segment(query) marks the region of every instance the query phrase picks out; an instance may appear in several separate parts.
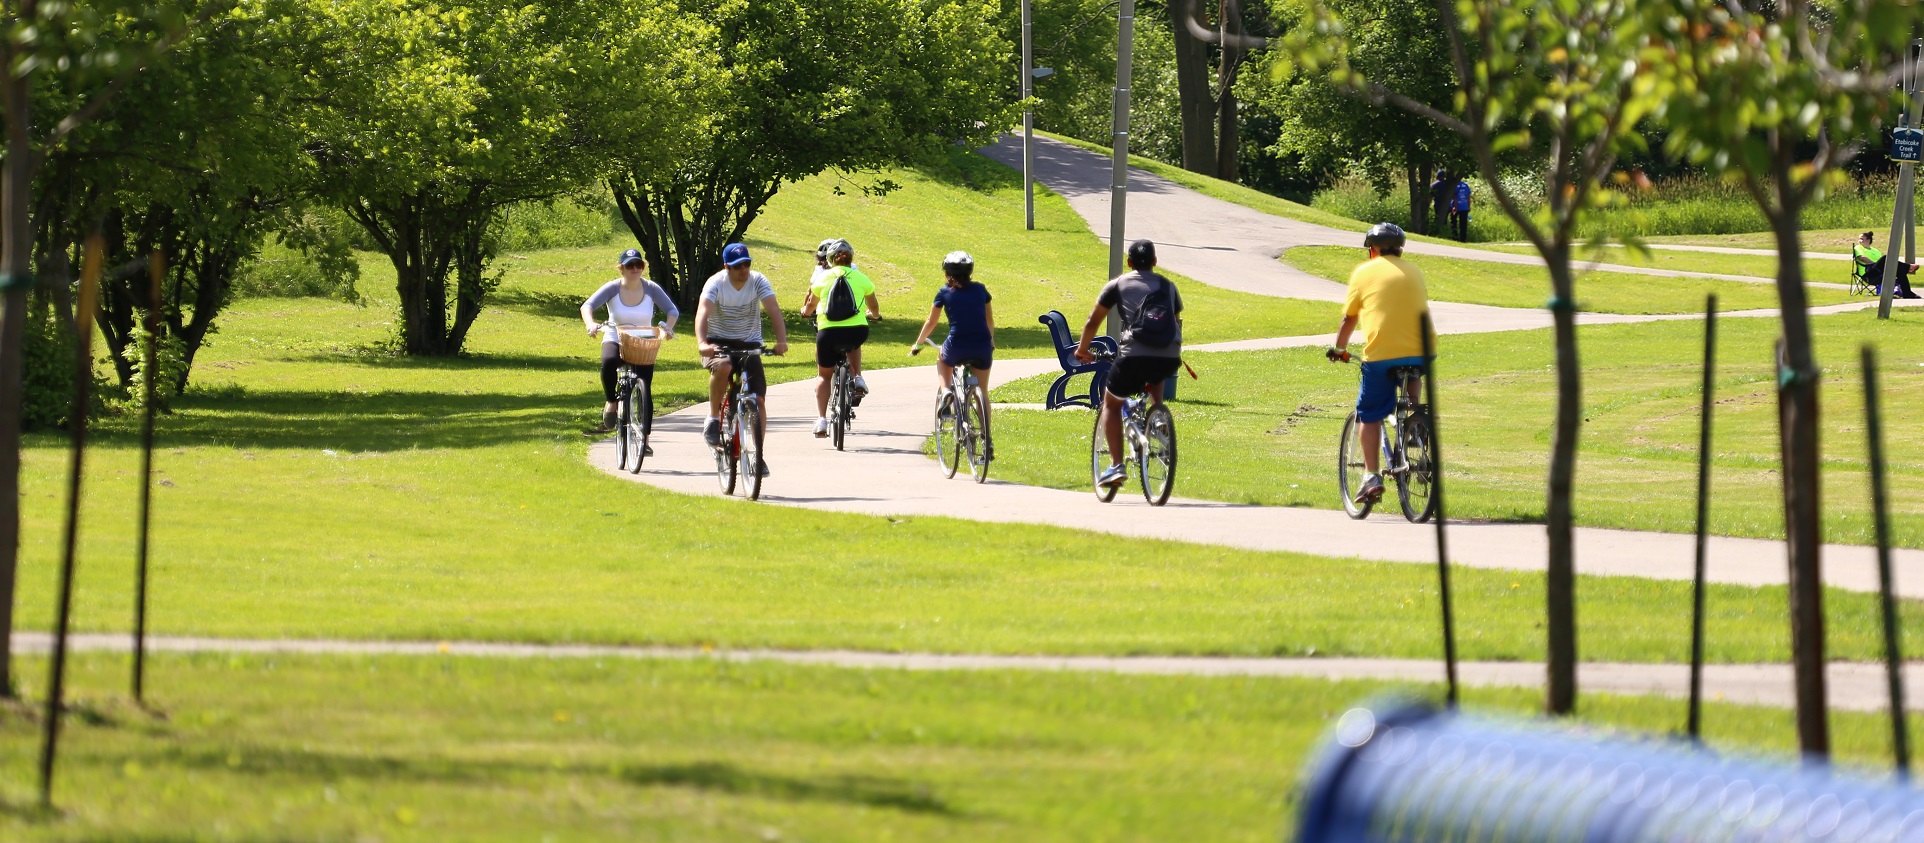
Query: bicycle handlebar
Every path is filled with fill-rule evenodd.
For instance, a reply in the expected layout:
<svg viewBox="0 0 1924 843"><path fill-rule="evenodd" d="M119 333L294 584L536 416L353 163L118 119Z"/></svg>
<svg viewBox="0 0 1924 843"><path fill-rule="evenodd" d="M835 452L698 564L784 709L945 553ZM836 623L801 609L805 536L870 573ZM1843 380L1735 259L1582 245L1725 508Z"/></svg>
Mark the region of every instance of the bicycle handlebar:
<svg viewBox="0 0 1924 843"><path fill-rule="evenodd" d="M939 349L941 345L928 338L924 338L920 344L912 345L910 351L911 355L919 355L923 345Z"/></svg>

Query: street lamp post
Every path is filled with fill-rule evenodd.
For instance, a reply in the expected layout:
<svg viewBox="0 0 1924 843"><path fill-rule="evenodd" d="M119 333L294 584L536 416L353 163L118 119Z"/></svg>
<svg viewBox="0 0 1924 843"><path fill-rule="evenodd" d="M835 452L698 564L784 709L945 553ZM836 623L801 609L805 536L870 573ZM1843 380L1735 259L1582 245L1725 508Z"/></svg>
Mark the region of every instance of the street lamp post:
<svg viewBox="0 0 1924 843"><path fill-rule="evenodd" d="M1033 177L1033 125L1034 111L1032 102L1034 77L1032 47L1032 23L1031 0L1021 0L1021 73L1020 88L1023 101L1023 171L1026 229L1031 231L1035 229Z"/></svg>
<svg viewBox="0 0 1924 843"><path fill-rule="evenodd" d="M1114 132L1112 142L1113 155L1109 277L1114 278L1122 274L1124 263L1126 204L1132 70L1133 28L1135 0L1121 0L1118 21L1117 80L1114 95ZM1118 335L1120 330L1118 313L1112 309L1108 317L1107 332L1112 336Z"/></svg>

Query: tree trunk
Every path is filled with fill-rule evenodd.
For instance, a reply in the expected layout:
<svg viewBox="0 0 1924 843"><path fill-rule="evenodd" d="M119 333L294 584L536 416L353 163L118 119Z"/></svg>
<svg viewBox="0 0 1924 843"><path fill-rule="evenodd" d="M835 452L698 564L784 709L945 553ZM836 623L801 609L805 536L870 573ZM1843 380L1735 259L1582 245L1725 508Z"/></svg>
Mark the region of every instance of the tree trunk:
<svg viewBox="0 0 1924 843"><path fill-rule="evenodd" d="M1240 133L1238 101L1232 89L1225 89L1218 101L1217 115L1217 158L1216 177L1233 183L1239 181L1239 153Z"/></svg>
<svg viewBox="0 0 1924 843"><path fill-rule="evenodd" d="M1168 17L1173 37L1182 140L1182 165L1185 170L1201 174L1212 175L1220 171L1220 155L1215 136L1217 105L1212 94L1208 44L1194 37L1184 23L1184 16L1190 13L1195 0L1169 0Z"/></svg>
<svg viewBox="0 0 1924 843"><path fill-rule="evenodd" d="M1575 712L1577 650L1573 528L1573 496L1575 468L1582 415L1578 342L1569 247L1562 245L1545 254L1552 283L1557 399L1549 472L1546 517L1548 556L1546 579L1547 691L1545 709L1550 714L1565 715Z"/></svg>
<svg viewBox="0 0 1924 843"><path fill-rule="evenodd" d="M1428 191L1428 184L1432 177L1432 163L1426 160L1419 161L1415 149L1406 149L1405 162L1405 173L1410 205L1410 218L1415 232L1432 235L1433 222L1428 215L1432 205Z"/></svg>
<svg viewBox="0 0 1924 843"><path fill-rule="evenodd" d="M1789 568L1789 596L1797 710L1796 715L1800 748L1807 755L1828 756L1829 748L1821 558L1819 372L1814 358L1801 262L1800 209L1786 199L1782 211L1771 220L1780 257L1777 279L1783 334L1779 347L1780 436ZM1788 174L1779 183L1788 194Z"/></svg>
<svg viewBox="0 0 1924 843"><path fill-rule="evenodd" d="M31 141L31 91L27 77L16 74L9 59L3 82L8 151L0 184L0 270L12 283L7 286L0 309L0 698L17 698L11 659L11 639L20 535L19 487L23 386L23 365L28 285L19 282L31 273L32 222L30 216L34 150Z"/></svg>

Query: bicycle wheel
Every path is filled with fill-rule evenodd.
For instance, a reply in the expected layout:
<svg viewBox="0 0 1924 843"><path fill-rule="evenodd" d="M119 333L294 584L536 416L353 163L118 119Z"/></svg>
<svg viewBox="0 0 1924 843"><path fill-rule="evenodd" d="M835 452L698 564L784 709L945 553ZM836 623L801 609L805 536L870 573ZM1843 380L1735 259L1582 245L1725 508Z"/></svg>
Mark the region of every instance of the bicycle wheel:
<svg viewBox="0 0 1924 843"><path fill-rule="evenodd" d="M1142 451L1139 455L1138 474L1145 499L1153 506L1163 506L1172 491L1177 461L1177 446L1173 418L1166 405L1155 405L1149 410L1144 425L1144 441Z"/></svg>
<svg viewBox="0 0 1924 843"><path fill-rule="evenodd" d="M1431 447L1432 437L1428 421L1418 412L1404 418L1402 425L1403 457L1407 470L1397 476L1400 503L1406 518L1413 523L1424 523L1433 516L1436 506L1434 491L1434 464Z"/></svg>
<svg viewBox="0 0 1924 843"><path fill-rule="evenodd" d="M1359 420L1353 411L1345 420L1340 437L1337 464L1337 478L1344 509L1353 520L1367 517L1375 503L1368 501L1357 503L1356 496L1360 491L1367 472L1363 456Z"/></svg>
<svg viewBox="0 0 1924 843"><path fill-rule="evenodd" d="M832 439L835 450L844 451L845 440L849 414L849 377L846 365L838 365L833 374L830 399L830 416Z"/></svg>
<svg viewBox="0 0 1924 843"><path fill-rule="evenodd" d="M1118 486L1104 487L1097 482L1109 466L1109 458L1102 420L1103 414L1098 405L1091 436L1092 485L1096 496L1099 500L1106 503L1114 499Z"/></svg>
<svg viewBox="0 0 1924 843"><path fill-rule="evenodd" d="M956 413L954 412L952 393L945 389L938 393L935 412L934 441L935 455L939 465L944 469L946 477L953 478L958 468L954 455L957 451Z"/></svg>
<svg viewBox="0 0 1924 843"><path fill-rule="evenodd" d="M616 423L614 423L614 443L616 450L620 456L616 456L616 464L623 472L627 472L627 456L630 447L627 441L627 400L621 397L621 393L616 393Z"/></svg>
<svg viewBox="0 0 1924 843"><path fill-rule="evenodd" d="M629 473L639 473L646 455L647 438L643 431L652 413L649 388L645 381L636 380L622 406L622 425L623 451Z"/></svg>
<svg viewBox="0 0 1924 843"><path fill-rule="evenodd" d="M958 422L963 423L965 430L957 436L959 448L965 449L973 478L979 483L986 482L988 465L987 450L989 439L989 426L981 394L973 389L969 389L964 413L958 415Z"/></svg>
<svg viewBox="0 0 1924 843"><path fill-rule="evenodd" d="M725 401L720 425L721 435L721 447L714 450L718 483L724 495L732 495L736 484L738 465L735 456L737 445L735 436L736 408L733 401Z"/></svg>
<svg viewBox="0 0 1924 843"><path fill-rule="evenodd" d="M752 396L744 397L739 418L739 458L737 462L743 495L750 500L758 500L763 480L759 468L762 457L761 412L758 401Z"/></svg>

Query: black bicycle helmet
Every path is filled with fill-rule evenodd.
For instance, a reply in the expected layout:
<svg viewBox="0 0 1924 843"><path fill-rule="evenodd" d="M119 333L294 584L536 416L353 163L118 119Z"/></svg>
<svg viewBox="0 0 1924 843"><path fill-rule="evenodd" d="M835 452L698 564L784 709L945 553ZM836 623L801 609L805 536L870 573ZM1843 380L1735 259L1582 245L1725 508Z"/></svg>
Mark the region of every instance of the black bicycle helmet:
<svg viewBox="0 0 1924 843"><path fill-rule="evenodd" d="M1393 223L1383 222L1377 224L1370 228L1366 235L1364 244L1365 248L1373 248L1399 251L1404 247L1406 239L1405 232Z"/></svg>
<svg viewBox="0 0 1924 843"><path fill-rule="evenodd" d="M971 278L974 267L973 258L966 251L953 251L944 257L942 267L945 274L965 281Z"/></svg>

